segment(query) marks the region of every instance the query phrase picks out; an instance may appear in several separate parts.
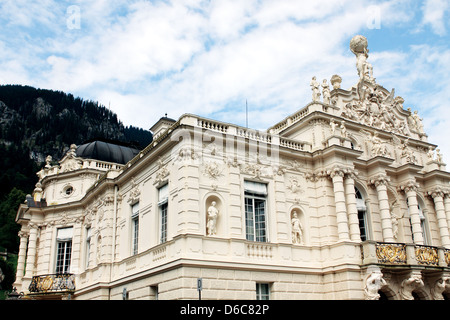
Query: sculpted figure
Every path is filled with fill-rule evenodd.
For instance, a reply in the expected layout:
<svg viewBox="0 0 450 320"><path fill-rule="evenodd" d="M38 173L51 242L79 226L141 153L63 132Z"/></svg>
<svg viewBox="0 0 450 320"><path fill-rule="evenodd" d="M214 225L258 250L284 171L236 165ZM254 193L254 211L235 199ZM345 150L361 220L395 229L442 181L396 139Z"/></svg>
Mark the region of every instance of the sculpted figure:
<svg viewBox="0 0 450 320"><path fill-rule="evenodd" d="M374 81L373 76L373 68L371 64L367 61L369 49L368 51L368 44L367 40L364 36L358 35L351 39L350 44L350 50L355 54L356 58L356 64L358 75L360 76L360 80L365 80L373 82Z"/></svg>
<svg viewBox="0 0 450 320"><path fill-rule="evenodd" d="M365 284L364 293L365 291L366 300L379 300L380 296L378 292L382 287L386 285L386 281L383 278L383 274L378 270L377 270L373 272L367 277Z"/></svg>
<svg viewBox="0 0 450 320"><path fill-rule="evenodd" d="M320 86L319 82L316 81L316 77L314 76L311 81L310 85L312 90L312 101L317 102L321 101L320 100L321 93L320 92Z"/></svg>
<svg viewBox="0 0 450 320"><path fill-rule="evenodd" d="M330 123L331 131L331 135L334 135L335 133L337 124L335 123L333 119L331 119Z"/></svg>
<svg viewBox="0 0 450 320"><path fill-rule="evenodd" d="M341 132L341 136L345 138L347 137L347 129L346 129L344 121L342 121L340 126Z"/></svg>
<svg viewBox="0 0 450 320"><path fill-rule="evenodd" d="M292 227L292 242L295 244L301 244L302 242L302 226L298 217L296 211L294 211L292 217L291 221Z"/></svg>
<svg viewBox="0 0 450 320"><path fill-rule="evenodd" d="M209 236L217 234L216 233L216 226L217 220L219 213L218 209L214 206L216 206L216 202L214 201L212 201L211 206L208 208L207 213L207 231Z"/></svg>
<svg viewBox="0 0 450 320"><path fill-rule="evenodd" d="M436 161L439 163L443 163L442 153L441 155L440 150L441 149L436 149Z"/></svg>
<svg viewBox="0 0 450 320"><path fill-rule="evenodd" d="M434 300L444 300L444 298L442 294L445 291L446 287L446 282L450 279L447 277L442 277L436 281L434 286L431 290Z"/></svg>
<svg viewBox="0 0 450 320"><path fill-rule="evenodd" d="M330 96L331 98L329 86L326 79L324 79L322 85L321 85L323 89L322 91L323 97L323 102L326 104L330 104Z"/></svg>
<svg viewBox="0 0 450 320"><path fill-rule="evenodd" d="M401 286L401 295L404 300L414 300L414 298L412 294L413 291L420 288L424 286L424 283L420 274L412 274L409 278L402 281Z"/></svg>
<svg viewBox="0 0 450 320"><path fill-rule="evenodd" d="M414 111L414 114L412 116L415 122L415 125L417 129L420 133L424 133L423 124L422 125L422 120L419 116L417 111Z"/></svg>

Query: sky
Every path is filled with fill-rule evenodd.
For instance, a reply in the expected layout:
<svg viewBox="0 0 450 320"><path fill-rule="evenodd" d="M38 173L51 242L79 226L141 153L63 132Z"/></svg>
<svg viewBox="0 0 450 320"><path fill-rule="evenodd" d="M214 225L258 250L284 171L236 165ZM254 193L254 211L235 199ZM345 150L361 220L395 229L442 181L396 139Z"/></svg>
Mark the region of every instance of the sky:
<svg viewBox="0 0 450 320"><path fill-rule="evenodd" d="M18 84L67 92L83 99L97 101L115 112L124 124L148 129L163 115L176 119L184 112L245 126L246 100L249 114L248 124L251 128L265 130L311 102L310 78L329 79L336 73L343 78L342 88L347 89L358 82L354 55L349 49L349 41L358 33L368 38L369 58L377 83L405 99L404 107L416 110L422 118L429 142L438 145L444 156L444 162L450 162L450 0L423 0L372 1L324 0L305 1L295 0L128 0L68 1L46 0L0 0L0 84Z"/></svg>

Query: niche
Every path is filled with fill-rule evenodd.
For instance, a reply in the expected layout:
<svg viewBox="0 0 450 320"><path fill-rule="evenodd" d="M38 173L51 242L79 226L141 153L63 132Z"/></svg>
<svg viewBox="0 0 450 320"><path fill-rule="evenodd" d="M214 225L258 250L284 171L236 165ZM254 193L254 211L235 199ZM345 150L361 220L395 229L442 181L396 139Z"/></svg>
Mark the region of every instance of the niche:
<svg viewBox="0 0 450 320"><path fill-rule="evenodd" d="M300 245L305 244L305 229L303 213L301 209L297 208L293 208L290 212L291 235L291 239L292 243L296 245Z"/></svg>
<svg viewBox="0 0 450 320"><path fill-rule="evenodd" d="M223 221L223 207L221 199L216 195L211 195L206 198L205 205L205 231L207 236L216 236L222 228L221 225L224 223L220 223Z"/></svg>

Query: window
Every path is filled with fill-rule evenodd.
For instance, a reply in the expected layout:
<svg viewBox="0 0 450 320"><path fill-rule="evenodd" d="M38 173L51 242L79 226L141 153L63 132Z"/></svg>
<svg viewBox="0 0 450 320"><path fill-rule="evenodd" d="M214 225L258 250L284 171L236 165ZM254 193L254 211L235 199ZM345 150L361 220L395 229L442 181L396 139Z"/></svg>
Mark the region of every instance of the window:
<svg viewBox="0 0 450 320"><path fill-rule="evenodd" d="M138 253L139 227L139 203L135 203L137 204L132 205L132 212L131 216L132 224L132 254L135 255Z"/></svg>
<svg viewBox="0 0 450 320"><path fill-rule="evenodd" d="M355 192L356 204L358 213L358 217L360 234L361 241L365 241L368 239L367 224L367 209L365 203L365 201L360 191L355 187Z"/></svg>
<svg viewBox="0 0 450 320"><path fill-rule="evenodd" d="M70 271L71 256L72 242L73 228L71 227L69 228L64 228L58 229L57 234L57 246L56 269L55 273L60 274L69 273Z"/></svg>
<svg viewBox="0 0 450 320"><path fill-rule="evenodd" d="M270 296L269 284L267 283L256 283L256 300L269 300Z"/></svg>
<svg viewBox="0 0 450 320"><path fill-rule="evenodd" d="M89 227L87 228L86 229L86 245L85 250L86 248L85 259L85 263L87 269L89 266L90 255L91 243L91 234L92 236L91 228Z"/></svg>
<svg viewBox="0 0 450 320"><path fill-rule="evenodd" d="M245 213L246 235L246 239L252 241L263 242L267 242L266 210L267 184L246 181L244 182L245 200Z"/></svg>
<svg viewBox="0 0 450 320"><path fill-rule="evenodd" d="M160 243L163 243L167 241L167 229L168 207L168 184L167 184L158 189L158 194L159 192L158 199L158 204L160 216Z"/></svg>

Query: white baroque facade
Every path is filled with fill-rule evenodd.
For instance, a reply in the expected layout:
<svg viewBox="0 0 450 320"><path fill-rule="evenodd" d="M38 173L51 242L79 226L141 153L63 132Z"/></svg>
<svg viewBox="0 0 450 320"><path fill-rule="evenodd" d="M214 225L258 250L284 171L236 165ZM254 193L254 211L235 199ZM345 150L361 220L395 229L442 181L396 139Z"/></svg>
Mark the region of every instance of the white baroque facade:
<svg viewBox="0 0 450 320"><path fill-rule="evenodd" d="M367 40L360 35L351 40L350 48L355 55L359 82L347 91L340 87L341 78L336 75L320 83L314 77L311 82L312 102L265 131L258 131L189 114L182 115L177 121L164 117L152 127L156 129L154 141L130 160L121 164L78 156L74 145L56 167L48 165L38 173L39 180L32 198L18 209L17 222L22 225L19 259L15 287L32 299L64 298L69 294L75 299L198 299L196 279L203 278L202 299L443 299L450 296L450 187L450 176L436 145L429 143L419 115L403 106L404 100L376 83L368 57Z"/></svg>

